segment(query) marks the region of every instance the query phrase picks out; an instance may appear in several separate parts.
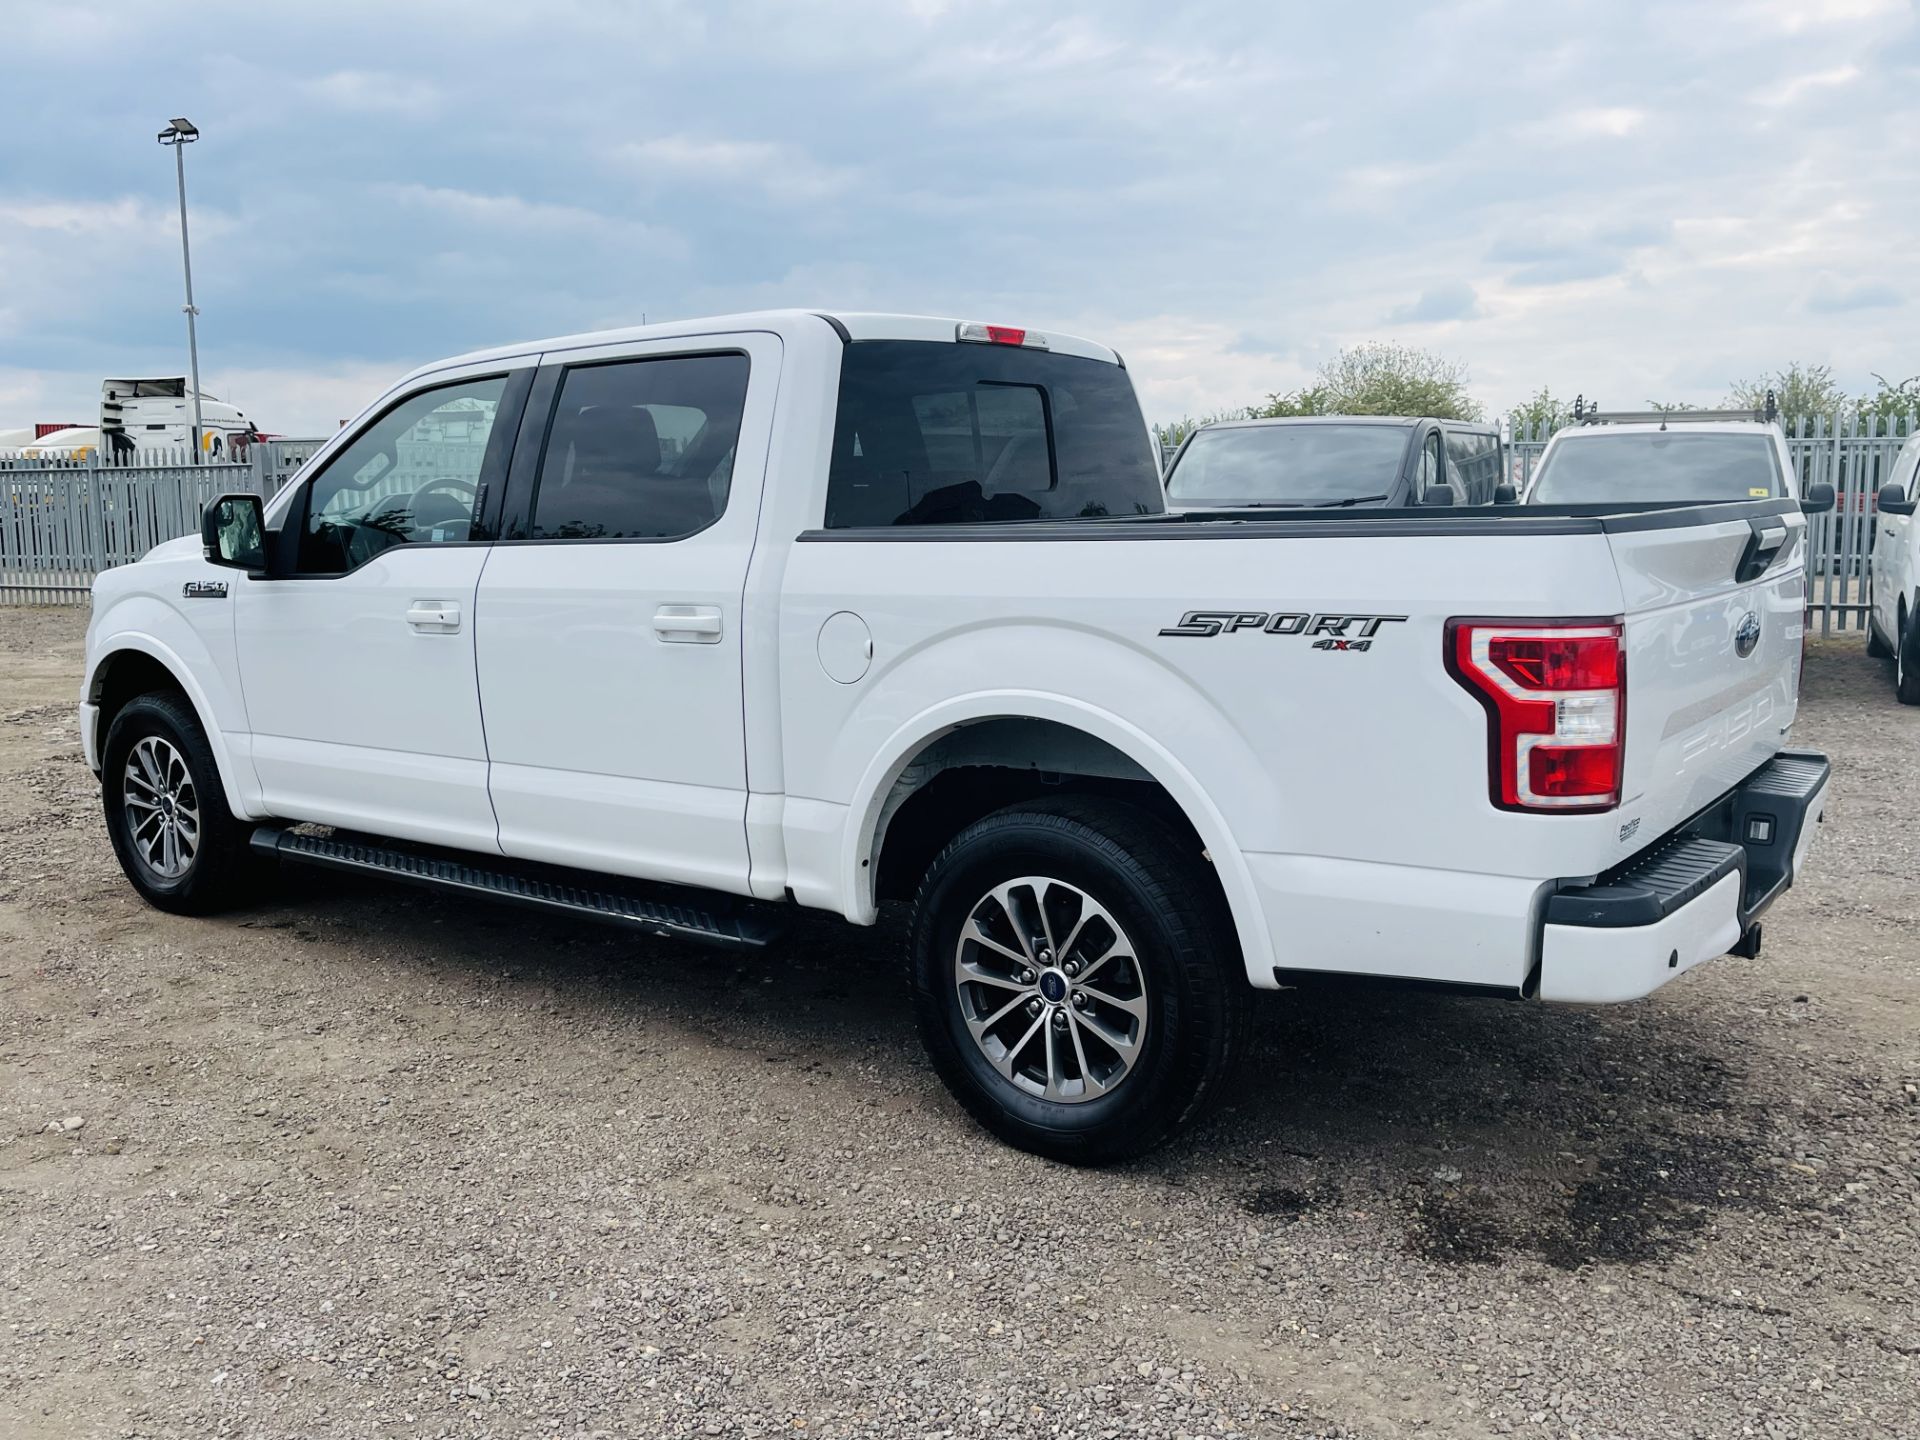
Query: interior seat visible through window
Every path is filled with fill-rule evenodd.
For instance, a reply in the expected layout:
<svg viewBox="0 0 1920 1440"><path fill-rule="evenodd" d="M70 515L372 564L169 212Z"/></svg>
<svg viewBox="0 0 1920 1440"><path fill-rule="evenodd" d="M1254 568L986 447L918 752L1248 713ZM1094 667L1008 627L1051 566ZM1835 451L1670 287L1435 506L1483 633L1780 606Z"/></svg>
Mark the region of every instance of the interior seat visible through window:
<svg viewBox="0 0 1920 1440"><path fill-rule="evenodd" d="M747 385L748 361L741 354L650 358L571 368L564 375L539 472L528 534L535 539L671 539L693 534L713 523L725 510Z"/></svg>

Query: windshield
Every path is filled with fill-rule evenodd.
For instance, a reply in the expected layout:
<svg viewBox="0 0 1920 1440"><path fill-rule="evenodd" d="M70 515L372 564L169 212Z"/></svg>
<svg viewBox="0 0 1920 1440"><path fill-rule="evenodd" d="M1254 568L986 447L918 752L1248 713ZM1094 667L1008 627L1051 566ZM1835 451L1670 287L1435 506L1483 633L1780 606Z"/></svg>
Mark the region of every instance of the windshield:
<svg viewBox="0 0 1920 1440"><path fill-rule="evenodd" d="M1188 504L1317 504L1388 495L1396 481L1412 427L1397 425L1300 424L1219 428L1198 431L1182 451L1168 477L1168 495L1174 502Z"/></svg>
<svg viewBox="0 0 1920 1440"><path fill-rule="evenodd" d="M1561 442L1545 459L1528 498L1530 503L1737 501L1782 496L1784 488L1771 437L1759 433L1636 432L1615 434L1592 433Z"/></svg>

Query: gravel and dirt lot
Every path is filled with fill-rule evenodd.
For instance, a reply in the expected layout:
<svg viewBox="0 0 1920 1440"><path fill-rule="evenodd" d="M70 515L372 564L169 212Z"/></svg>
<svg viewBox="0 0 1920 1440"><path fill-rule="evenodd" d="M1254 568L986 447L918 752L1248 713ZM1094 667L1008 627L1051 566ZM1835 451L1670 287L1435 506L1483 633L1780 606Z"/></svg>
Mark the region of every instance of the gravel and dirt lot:
<svg viewBox="0 0 1920 1440"><path fill-rule="evenodd" d="M1007 1151L973 1128L922 1064L904 990L897 919L871 933L810 917L773 954L752 960L378 886L297 876L241 914L191 921L144 909L116 871L74 729L84 611L0 610L0 1436L1146 1436L1913 1437L1920 1421L1920 710L1902 709L1855 636L1813 643L1798 739L1833 753L1836 794L1809 872L1769 917L1763 958L1714 961L1643 1004L1597 1012L1381 992L1265 996L1256 1047L1231 1108L1184 1142L1115 1172L1078 1172Z"/></svg>

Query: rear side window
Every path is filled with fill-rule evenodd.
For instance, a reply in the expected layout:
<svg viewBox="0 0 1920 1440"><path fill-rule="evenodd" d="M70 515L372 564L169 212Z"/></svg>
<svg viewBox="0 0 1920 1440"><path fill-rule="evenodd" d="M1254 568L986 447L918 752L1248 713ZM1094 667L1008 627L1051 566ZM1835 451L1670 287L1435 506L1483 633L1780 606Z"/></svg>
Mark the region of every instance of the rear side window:
<svg viewBox="0 0 1920 1440"><path fill-rule="evenodd" d="M825 521L832 528L1079 518L1157 513L1165 507L1141 412L1126 373L1113 363L1022 348L941 342L857 341L845 347Z"/></svg>
<svg viewBox="0 0 1920 1440"><path fill-rule="evenodd" d="M747 389L748 359L742 354L650 358L572 368L563 376L535 490L529 534L534 539L675 539L706 529L724 512Z"/></svg>

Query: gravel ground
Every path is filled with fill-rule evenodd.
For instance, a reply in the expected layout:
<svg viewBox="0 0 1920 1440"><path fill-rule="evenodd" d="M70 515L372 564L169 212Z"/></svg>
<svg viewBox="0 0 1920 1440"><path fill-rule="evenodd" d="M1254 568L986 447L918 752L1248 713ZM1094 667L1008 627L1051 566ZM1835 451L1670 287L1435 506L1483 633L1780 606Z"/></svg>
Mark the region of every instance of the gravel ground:
<svg viewBox="0 0 1920 1440"><path fill-rule="evenodd" d="M1235 1106L1182 1143L1117 1172L1078 1172L1004 1150L971 1127L921 1063L899 972L899 920L866 933L814 918L769 956L751 961L376 886L298 877L250 911L208 922L143 909L114 867L74 731L83 613L0 609L0 1436L1173 1436L1910 1437L1920 1430L1920 903L1920 711L1901 709L1856 638L1813 644L1799 738L1834 754L1836 795L1809 873L1769 917L1764 958L1713 962L1642 1005L1593 1012L1394 994L1272 996Z"/></svg>

